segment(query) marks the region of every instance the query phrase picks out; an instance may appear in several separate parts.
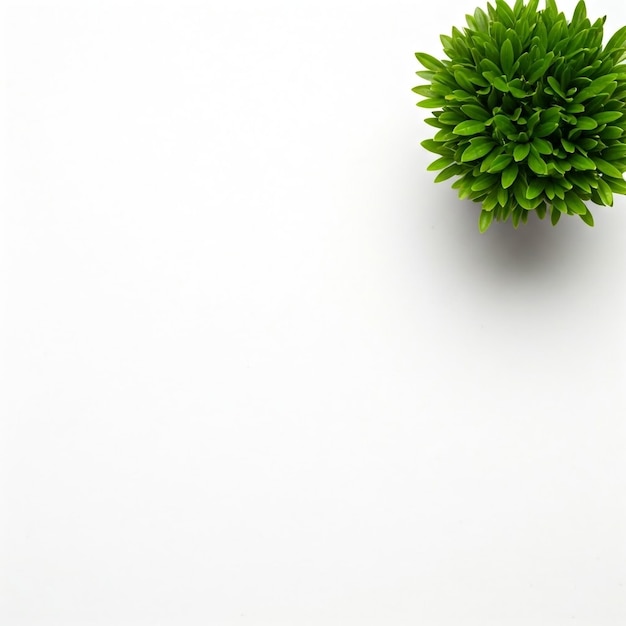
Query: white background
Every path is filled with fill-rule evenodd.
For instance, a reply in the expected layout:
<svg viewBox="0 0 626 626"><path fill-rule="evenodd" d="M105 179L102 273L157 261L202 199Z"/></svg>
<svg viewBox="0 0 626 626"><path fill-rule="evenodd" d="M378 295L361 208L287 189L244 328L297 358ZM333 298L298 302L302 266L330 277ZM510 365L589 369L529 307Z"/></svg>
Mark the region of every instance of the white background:
<svg viewBox="0 0 626 626"><path fill-rule="evenodd" d="M4 626L234 626L415 626L623 626L626 620L626 197L596 211L594 230L572 217L553 227L537 220L515 232L508 223L479 236L476 205L459 201L447 182L436 186L425 167L433 159L418 144L431 133L410 89L417 82L415 50L441 55L438 35L461 23L475 2L367 1L253 2L12 2L1 3L0 356L0 623ZM588 8L593 18L608 14L608 33L626 23L622 3L597 0ZM560 3L570 16L575 2Z"/></svg>

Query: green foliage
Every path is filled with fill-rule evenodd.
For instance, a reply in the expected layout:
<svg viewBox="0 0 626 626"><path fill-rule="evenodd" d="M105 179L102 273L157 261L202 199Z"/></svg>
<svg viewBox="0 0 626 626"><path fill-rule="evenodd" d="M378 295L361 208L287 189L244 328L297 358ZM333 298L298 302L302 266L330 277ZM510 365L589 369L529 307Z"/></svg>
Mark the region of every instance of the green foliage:
<svg viewBox="0 0 626 626"><path fill-rule="evenodd" d="M554 0L546 0L546 7L539 11L538 0L517 0L512 8L503 0L466 16L467 26L463 31L453 27L451 36L441 35L445 59L440 60L426 53L415 53L424 70L416 73L427 82L412 90L423 98L417 105L434 110L426 122L438 131L421 145L439 157L427 169L440 171L435 182L457 177L452 184L462 198L469 198L482 205L479 221L480 232L486 231L493 221L526 222L530 211L535 211L542 220L547 214L555 226L562 214L577 215L591 227L594 220L585 202L612 206L614 193L626 194L626 183L622 177L626 167L626 26L619 30L602 46L605 17L592 22L588 19L584 0L579 2L570 21L559 11Z"/></svg>

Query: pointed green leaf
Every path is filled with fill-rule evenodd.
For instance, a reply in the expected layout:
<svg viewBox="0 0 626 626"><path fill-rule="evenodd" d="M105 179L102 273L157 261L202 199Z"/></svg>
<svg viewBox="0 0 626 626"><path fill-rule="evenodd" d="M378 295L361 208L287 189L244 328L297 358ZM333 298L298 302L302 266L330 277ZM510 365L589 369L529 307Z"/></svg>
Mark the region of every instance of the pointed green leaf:
<svg viewBox="0 0 626 626"><path fill-rule="evenodd" d="M556 225L560 219L561 215L561 212L557 210L554 206L552 206L551 213L551 222L553 226L557 226Z"/></svg>
<svg viewBox="0 0 626 626"><path fill-rule="evenodd" d="M441 61L430 55L425 53L414 53L417 59L427 70L436 71L446 68Z"/></svg>
<svg viewBox="0 0 626 626"><path fill-rule="evenodd" d="M515 182L519 171L519 166L515 163L512 163L502 172L501 179L502 188L507 189Z"/></svg>
<svg viewBox="0 0 626 626"><path fill-rule="evenodd" d="M417 94L422 96L431 98L435 95L432 91L430 85L421 85L412 88L412 91Z"/></svg>
<svg viewBox="0 0 626 626"><path fill-rule="evenodd" d="M543 201L535 208L538 217L543 220L545 218L546 214L546 205Z"/></svg>
<svg viewBox="0 0 626 626"><path fill-rule="evenodd" d="M613 178L621 178L622 174L620 170L610 163L602 159L598 158L594 158L594 161L598 170L604 174Z"/></svg>
<svg viewBox="0 0 626 626"><path fill-rule="evenodd" d="M490 152L495 144L494 144L493 140L482 137L471 139L470 144L463 153L461 159L462 162L466 162L478 159L484 156Z"/></svg>
<svg viewBox="0 0 626 626"><path fill-rule="evenodd" d="M587 213L587 207L580 197L576 193L572 192L565 195L565 201L569 210L574 213L580 215Z"/></svg>
<svg viewBox="0 0 626 626"><path fill-rule="evenodd" d="M552 63L554 58L554 54L551 50L544 58L540 59L533 64L529 70L529 74L527 78L528 82L532 84L539 80L546 72Z"/></svg>
<svg viewBox="0 0 626 626"><path fill-rule="evenodd" d="M602 152L602 158L607 161L612 162L610 161L621 160L626 159L626 144L618 144L610 147Z"/></svg>
<svg viewBox="0 0 626 626"><path fill-rule="evenodd" d="M580 154L576 153L571 155L568 159L569 163L577 170L596 170L596 165L593 160Z"/></svg>
<svg viewBox="0 0 626 626"><path fill-rule="evenodd" d="M547 175L548 171L547 164L536 151L532 150L531 151L528 158L528 165L533 172L540 175Z"/></svg>
<svg viewBox="0 0 626 626"><path fill-rule="evenodd" d="M446 180L452 177L452 176L461 174L463 172L463 168L459 165L455 163L447 167L440 172L435 179L435 183L441 182Z"/></svg>
<svg viewBox="0 0 626 626"><path fill-rule="evenodd" d="M493 220L494 215L492 211L481 210L479 218L479 230L482 234L486 232L490 226Z"/></svg>
<svg viewBox="0 0 626 626"><path fill-rule="evenodd" d="M511 120L505 115L498 114L492 119L497 129L508 137L509 136L514 136L518 134L518 130Z"/></svg>
<svg viewBox="0 0 626 626"><path fill-rule="evenodd" d="M579 215L583 222L585 222L588 226L593 227L594 225L594 220L592 215L588 208L585 214Z"/></svg>
<svg viewBox="0 0 626 626"><path fill-rule="evenodd" d="M626 194L626 181L622 178L613 178L605 176L603 178L611 188L614 193Z"/></svg>
<svg viewBox="0 0 626 626"><path fill-rule="evenodd" d="M613 206L613 193L610 186L606 181L601 178L597 180L598 185L597 192L605 206Z"/></svg>
<svg viewBox="0 0 626 626"><path fill-rule="evenodd" d="M440 157L431 163L427 168L428 171L434 171L442 169L453 163L453 159L446 157Z"/></svg>
<svg viewBox="0 0 626 626"><path fill-rule="evenodd" d="M486 122L492 116L482 107L477 105L471 104L467 104L462 106L461 105L461 110L469 119L477 120L482 122Z"/></svg>
<svg viewBox="0 0 626 626"><path fill-rule="evenodd" d="M595 119L590 117L582 116L577 119L576 126L578 129L585 130L592 130L597 128L598 124Z"/></svg>
<svg viewBox="0 0 626 626"><path fill-rule="evenodd" d="M619 139L624 135L624 131L621 127L617 126L608 126L603 130L599 132L599 133L603 140L608 140Z"/></svg>
<svg viewBox="0 0 626 626"><path fill-rule="evenodd" d="M507 76L511 77L510 73L514 62L514 54L513 47L511 41L508 39L503 42L500 52L500 61L502 69Z"/></svg>
<svg viewBox="0 0 626 626"><path fill-rule="evenodd" d="M457 135L468 136L482 133L485 129L485 123L475 120L467 120L457 125L452 131Z"/></svg>
<svg viewBox="0 0 626 626"><path fill-rule="evenodd" d="M463 121L464 121L464 117L457 112L449 111L445 111L437 118L446 125L455 126Z"/></svg>
<svg viewBox="0 0 626 626"><path fill-rule="evenodd" d="M507 93L509 92L508 84L505 77L501 76L496 76L492 83L495 88L502 92Z"/></svg>
<svg viewBox="0 0 626 626"><path fill-rule="evenodd" d="M512 161L512 157L506 154L502 154L497 157L493 162L488 169L488 173L498 173L507 168Z"/></svg>
<svg viewBox="0 0 626 626"><path fill-rule="evenodd" d="M446 105L446 101L444 99L436 98L428 98L417 103L417 106L425 108L435 109L444 107Z"/></svg>
<svg viewBox="0 0 626 626"><path fill-rule="evenodd" d="M609 110L598 113L594 115L594 119L598 125L607 124L615 121L620 119L624 114L620 111L613 111Z"/></svg>
<svg viewBox="0 0 626 626"><path fill-rule="evenodd" d="M537 137L544 137L548 136L554 132L558 128L559 124L556 120L555 122L550 121L548 122L543 122L538 125L535 129L533 134Z"/></svg>
<svg viewBox="0 0 626 626"><path fill-rule="evenodd" d="M526 198L533 199L539 196L544 191L545 180L540 178L533 178L529 183L526 192Z"/></svg>
<svg viewBox="0 0 626 626"><path fill-rule="evenodd" d="M475 179L471 186L472 191L483 191L486 189L492 188L498 179L499 178L489 173L484 173Z"/></svg>
<svg viewBox="0 0 626 626"><path fill-rule="evenodd" d="M626 25L617 31L609 40L606 45L604 50L604 54L609 54L615 50L621 49L626 41Z"/></svg>
<svg viewBox="0 0 626 626"><path fill-rule="evenodd" d="M552 76L550 76L546 79L549 85L555 93L562 98L566 98L566 95L562 89L560 83Z"/></svg>
<svg viewBox="0 0 626 626"><path fill-rule="evenodd" d="M524 160L527 157L530 150L530 146L529 142L524 144L517 144L514 150L513 154L515 161L519 162Z"/></svg>
<svg viewBox="0 0 626 626"><path fill-rule="evenodd" d="M427 139L421 142L421 144L425 149L431 152L445 156L449 155L451 152L449 148L442 144L431 139Z"/></svg>
<svg viewBox="0 0 626 626"><path fill-rule="evenodd" d="M594 80L574 97L574 102L582 102L596 96L614 82L617 77L617 74L612 74L604 75Z"/></svg>
<svg viewBox="0 0 626 626"><path fill-rule="evenodd" d="M544 139L538 138L540 137L535 137L532 142L533 147L536 149L539 154L548 155L552 155L554 151L552 144Z"/></svg>
<svg viewBox="0 0 626 626"><path fill-rule="evenodd" d="M472 92L475 88L468 75L464 70L455 70L454 73L454 77L458 85L465 91Z"/></svg>

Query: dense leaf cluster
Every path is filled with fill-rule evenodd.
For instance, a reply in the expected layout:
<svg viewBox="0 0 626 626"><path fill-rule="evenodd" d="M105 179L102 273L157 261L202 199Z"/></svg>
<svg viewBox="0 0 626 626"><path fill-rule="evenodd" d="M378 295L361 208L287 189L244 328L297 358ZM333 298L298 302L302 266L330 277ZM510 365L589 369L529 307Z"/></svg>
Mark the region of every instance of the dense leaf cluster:
<svg viewBox="0 0 626 626"><path fill-rule="evenodd" d="M547 0L544 10L538 10L539 0L518 0L513 7L501 0L467 17L467 29L452 28L451 36L440 36L447 59L439 60L426 53L415 53L424 70L416 73L428 82L412 90L424 98L417 105L436 110L425 121L439 131L421 144L439 157L427 169L440 171L435 182L457 177L453 184L460 196L483 204L478 224L482 233L495 221L511 219L514 226L526 221L531 210L543 219L548 214L555 225L562 214L579 215L584 222L593 226L593 218L585 202L590 200L600 205L613 205L613 193L626 193L623 173L626 169L626 39L626 27L618 30L603 47L604 17L590 23L583 0L579 2L570 22L558 9L554 0Z"/></svg>

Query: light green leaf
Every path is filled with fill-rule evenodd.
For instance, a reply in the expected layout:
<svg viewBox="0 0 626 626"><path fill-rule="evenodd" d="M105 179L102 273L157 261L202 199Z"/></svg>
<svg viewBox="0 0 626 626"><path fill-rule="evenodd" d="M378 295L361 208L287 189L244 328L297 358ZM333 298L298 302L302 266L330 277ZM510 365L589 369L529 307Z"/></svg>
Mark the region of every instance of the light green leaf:
<svg viewBox="0 0 626 626"><path fill-rule="evenodd" d="M427 139L421 142L421 144L425 149L431 152L445 156L449 155L451 151L444 145L431 139Z"/></svg>
<svg viewBox="0 0 626 626"><path fill-rule="evenodd" d="M446 157L440 157L431 163L427 168L428 171L434 171L442 169L453 163L453 159Z"/></svg>
<svg viewBox="0 0 626 626"><path fill-rule="evenodd" d="M470 104L465 105L461 106L461 110L469 119L477 120L482 122L486 122L491 116L484 108L478 105Z"/></svg>
<svg viewBox="0 0 626 626"><path fill-rule="evenodd" d="M608 140L619 139L624 135L624 131L621 127L617 126L607 126L605 129L600 131L599 133L603 140Z"/></svg>
<svg viewBox="0 0 626 626"><path fill-rule="evenodd" d="M476 135L482 133L485 129L485 123L475 120L467 120L460 123L454 127L453 132L457 135L467 136Z"/></svg>
<svg viewBox="0 0 626 626"><path fill-rule="evenodd" d="M420 52L414 54L417 59L427 70L436 71L446 68L441 61L430 55L425 53L418 53Z"/></svg>
<svg viewBox="0 0 626 626"><path fill-rule="evenodd" d="M604 205L609 206L613 206L613 193L610 186L606 181L601 178L597 179L598 185L597 191Z"/></svg>
<svg viewBox="0 0 626 626"><path fill-rule="evenodd" d="M548 121L550 122L544 122L539 124L535 129L533 134L537 137L544 137L548 136L554 132L558 127L560 123L556 122Z"/></svg>
<svg viewBox="0 0 626 626"><path fill-rule="evenodd" d="M553 76L549 76L547 79L548 84L557 95L564 99L566 96L565 92L562 90L561 86L557 80Z"/></svg>
<svg viewBox="0 0 626 626"><path fill-rule="evenodd" d="M533 147L536 149L539 154L548 155L552 155L554 151L552 144L544 139L538 138L540 137L535 137L532 142Z"/></svg>
<svg viewBox="0 0 626 626"><path fill-rule="evenodd" d="M604 111L594 115L594 119L598 125L607 124L615 121L620 119L624 114L620 111Z"/></svg>
<svg viewBox="0 0 626 626"><path fill-rule="evenodd" d="M622 174L620 170L610 163L602 159L598 158L593 158L594 161L598 170L604 174L613 178L621 178Z"/></svg>
<svg viewBox="0 0 626 626"><path fill-rule="evenodd" d="M461 174L463 172L463 168L457 164L452 164L440 172L435 179L435 183L441 182L446 180L450 178L455 175Z"/></svg>
<svg viewBox="0 0 626 626"><path fill-rule="evenodd" d="M536 198L543 192L545 184L545 180L540 178L535 178L530 181L527 188L526 193L526 197L530 199Z"/></svg>
<svg viewBox="0 0 626 626"><path fill-rule="evenodd" d="M475 88L468 75L464 70L456 70L454 73L454 77L458 85L465 91L472 92Z"/></svg>
<svg viewBox="0 0 626 626"><path fill-rule="evenodd" d="M513 154L515 161L519 162L524 160L528 155L530 150L530 146L529 142L524 144L518 144L515 148Z"/></svg>
<svg viewBox="0 0 626 626"><path fill-rule="evenodd" d="M610 147L602 152L602 158L607 161L612 162L610 161L621 160L626 159L626 144L619 144Z"/></svg>
<svg viewBox="0 0 626 626"><path fill-rule="evenodd" d="M592 215L588 208L586 214L580 215L580 217L584 223L585 222L588 226L593 227L594 225L594 220Z"/></svg>
<svg viewBox="0 0 626 626"><path fill-rule="evenodd" d="M532 171L539 175L547 175L548 171L547 164L536 151L531 150L528 159L528 165Z"/></svg>
<svg viewBox="0 0 626 626"><path fill-rule="evenodd" d="M490 152L495 144L494 144L493 140L482 137L471 139L470 144L463 153L461 159L462 162L466 162L478 159L484 156Z"/></svg>
<svg viewBox="0 0 626 626"><path fill-rule="evenodd" d="M573 213L580 215L584 215L587 211L587 207L580 197L574 192L565 194L565 201L569 210Z"/></svg>
<svg viewBox="0 0 626 626"><path fill-rule="evenodd" d="M585 130L592 130L598 127L598 122L593 118L585 116L577 118L576 126L578 129Z"/></svg>
<svg viewBox="0 0 626 626"><path fill-rule="evenodd" d="M449 111L445 111L437 118L446 125L455 126L465 120L458 112Z"/></svg>
<svg viewBox="0 0 626 626"><path fill-rule="evenodd" d="M511 76L511 71L514 61L514 54L513 47L511 41L508 39L503 42L500 52L500 61L502 69L506 75L510 78Z"/></svg>
<svg viewBox="0 0 626 626"><path fill-rule="evenodd" d="M421 85L412 88L412 91L417 94L425 97L429 97L431 98L435 95L432 91L430 85Z"/></svg>
<svg viewBox="0 0 626 626"><path fill-rule="evenodd" d="M578 170L596 170L596 165L593 160L580 154L576 153L571 155L568 159L574 169Z"/></svg>
<svg viewBox="0 0 626 626"><path fill-rule="evenodd" d="M501 179L502 188L507 189L515 182L519 171L519 166L515 163L512 163L502 172Z"/></svg>
<svg viewBox="0 0 626 626"><path fill-rule="evenodd" d="M417 106L433 109L440 108L444 107L446 105L446 101L444 99L434 98L428 98L417 103Z"/></svg>
<svg viewBox="0 0 626 626"><path fill-rule="evenodd" d="M582 102L596 96L609 86L617 78L617 74L609 74L596 79L581 91L574 97L574 102Z"/></svg>
<svg viewBox="0 0 626 626"><path fill-rule="evenodd" d="M482 234L486 232L490 226L493 220L494 215L493 211L481 210L479 218L479 230Z"/></svg>
<svg viewBox="0 0 626 626"><path fill-rule="evenodd" d="M496 158L488 169L488 173L498 173L507 168L512 161L512 157L506 154L502 154Z"/></svg>
<svg viewBox="0 0 626 626"><path fill-rule="evenodd" d="M506 77L500 76L496 76L492 82L493 86L500 91L506 93L510 92L509 91L508 81L507 83Z"/></svg>

